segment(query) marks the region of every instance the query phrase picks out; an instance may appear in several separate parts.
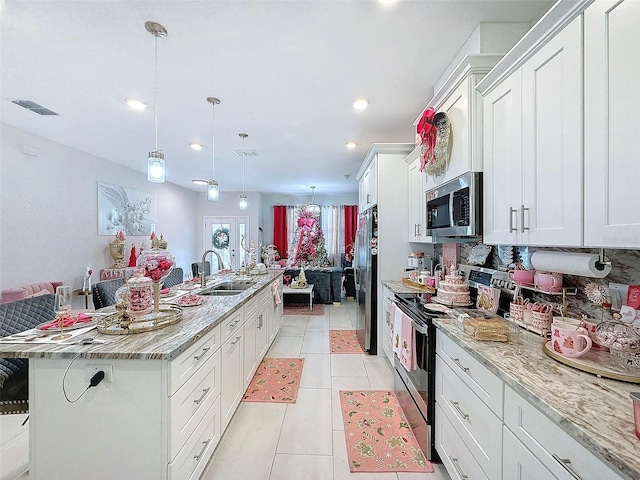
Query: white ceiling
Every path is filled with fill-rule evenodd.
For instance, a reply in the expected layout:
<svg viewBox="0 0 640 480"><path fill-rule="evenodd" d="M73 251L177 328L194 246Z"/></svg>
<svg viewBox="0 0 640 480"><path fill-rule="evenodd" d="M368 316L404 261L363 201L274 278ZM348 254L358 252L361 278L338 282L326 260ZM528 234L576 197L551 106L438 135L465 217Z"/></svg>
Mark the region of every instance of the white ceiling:
<svg viewBox="0 0 640 480"><path fill-rule="evenodd" d="M155 38L143 28L147 19L163 24L169 35L158 40L158 148L165 153L168 181L195 190L205 190L190 183L193 178L210 179L212 171L211 143L212 111L205 98L212 95L222 100L215 113L215 175L223 192L242 190L241 160L231 151L243 148L239 132L249 133L244 148L257 151L259 156L246 158L246 191L308 193L314 184L317 194L356 192L355 174L371 142L413 142L413 122L433 95L433 85L476 26L483 21L530 21L539 17L553 1L402 1L390 7L373 0L243 1L0 1L1 29L1 121L85 152L144 171L148 152L155 149L153 96ZM61 116L41 116L10 103L14 99L31 100L56 112ZM125 97L138 97L149 105L143 113L131 110L123 101ZM350 103L358 95L371 98L370 109L355 112ZM195 153L187 146L192 140L204 144L204 150ZM350 140L359 142L356 150L347 150L343 145Z"/></svg>

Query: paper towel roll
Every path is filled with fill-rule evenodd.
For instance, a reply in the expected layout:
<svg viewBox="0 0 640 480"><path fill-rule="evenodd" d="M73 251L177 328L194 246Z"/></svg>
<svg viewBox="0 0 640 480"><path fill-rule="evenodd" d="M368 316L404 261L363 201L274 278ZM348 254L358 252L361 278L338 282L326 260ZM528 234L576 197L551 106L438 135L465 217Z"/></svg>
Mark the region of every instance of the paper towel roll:
<svg viewBox="0 0 640 480"><path fill-rule="evenodd" d="M566 274L598 278L605 278L611 271L611 265L607 265L600 263L598 254L548 251L540 250L533 253L531 257L531 263L536 270Z"/></svg>

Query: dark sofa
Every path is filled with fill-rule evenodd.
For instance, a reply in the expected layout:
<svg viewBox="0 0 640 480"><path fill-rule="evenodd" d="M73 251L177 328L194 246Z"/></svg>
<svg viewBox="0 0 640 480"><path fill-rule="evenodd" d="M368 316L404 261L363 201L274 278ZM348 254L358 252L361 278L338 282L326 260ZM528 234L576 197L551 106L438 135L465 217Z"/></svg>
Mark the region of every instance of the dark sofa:
<svg viewBox="0 0 640 480"><path fill-rule="evenodd" d="M314 285L314 302L326 304L337 303L341 302L341 294L343 269L339 267L330 267L319 269L304 269L305 275L308 283ZM284 270L284 275L290 275L292 280L299 276L300 270L298 267Z"/></svg>

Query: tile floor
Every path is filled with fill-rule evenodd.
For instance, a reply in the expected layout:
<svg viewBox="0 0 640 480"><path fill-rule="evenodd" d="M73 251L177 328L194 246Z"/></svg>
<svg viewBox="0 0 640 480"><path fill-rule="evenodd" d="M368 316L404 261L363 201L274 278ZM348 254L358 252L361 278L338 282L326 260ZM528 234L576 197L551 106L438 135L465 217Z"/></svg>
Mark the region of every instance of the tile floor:
<svg viewBox="0 0 640 480"><path fill-rule="evenodd" d="M296 404L241 403L213 457L203 473L202 480L413 480L451 480L441 463L436 465L434 474L410 473L361 473L353 474L349 472L338 392L342 389L389 389L393 387L393 376L383 357L354 354L330 354L328 329L354 329L355 301L343 301L342 305L325 305L325 314L321 316L286 316L284 325L267 354L272 357L303 357L305 362L299 393ZM26 472L15 480L29 480Z"/></svg>
<svg viewBox="0 0 640 480"><path fill-rule="evenodd" d="M353 474L349 472L338 392L342 389L389 389L393 387L393 376L383 357L354 354L330 354L328 329L354 329L355 301L343 301L342 305L325 305L325 314L321 316L286 316L284 325L267 355L273 357L303 357L305 361L298 398L296 404L241 403L219 446L201 478L205 480L339 480L347 479L362 480L446 480L450 478L441 464L435 464L435 474L407 473L361 473Z"/></svg>

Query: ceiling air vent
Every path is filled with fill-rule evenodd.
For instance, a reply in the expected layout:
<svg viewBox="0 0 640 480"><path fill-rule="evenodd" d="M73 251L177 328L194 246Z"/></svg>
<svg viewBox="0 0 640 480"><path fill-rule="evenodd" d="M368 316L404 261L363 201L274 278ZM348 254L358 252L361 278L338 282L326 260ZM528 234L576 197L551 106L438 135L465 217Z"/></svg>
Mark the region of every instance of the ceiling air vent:
<svg viewBox="0 0 640 480"><path fill-rule="evenodd" d="M59 115L59 114L40 105L34 102L25 100L13 100L12 103L22 107L40 115L46 116L51 115Z"/></svg>
<svg viewBox="0 0 640 480"><path fill-rule="evenodd" d="M247 157L257 157L258 153L254 150L233 150L233 152L236 156L241 157L243 156L243 151L245 155Z"/></svg>

